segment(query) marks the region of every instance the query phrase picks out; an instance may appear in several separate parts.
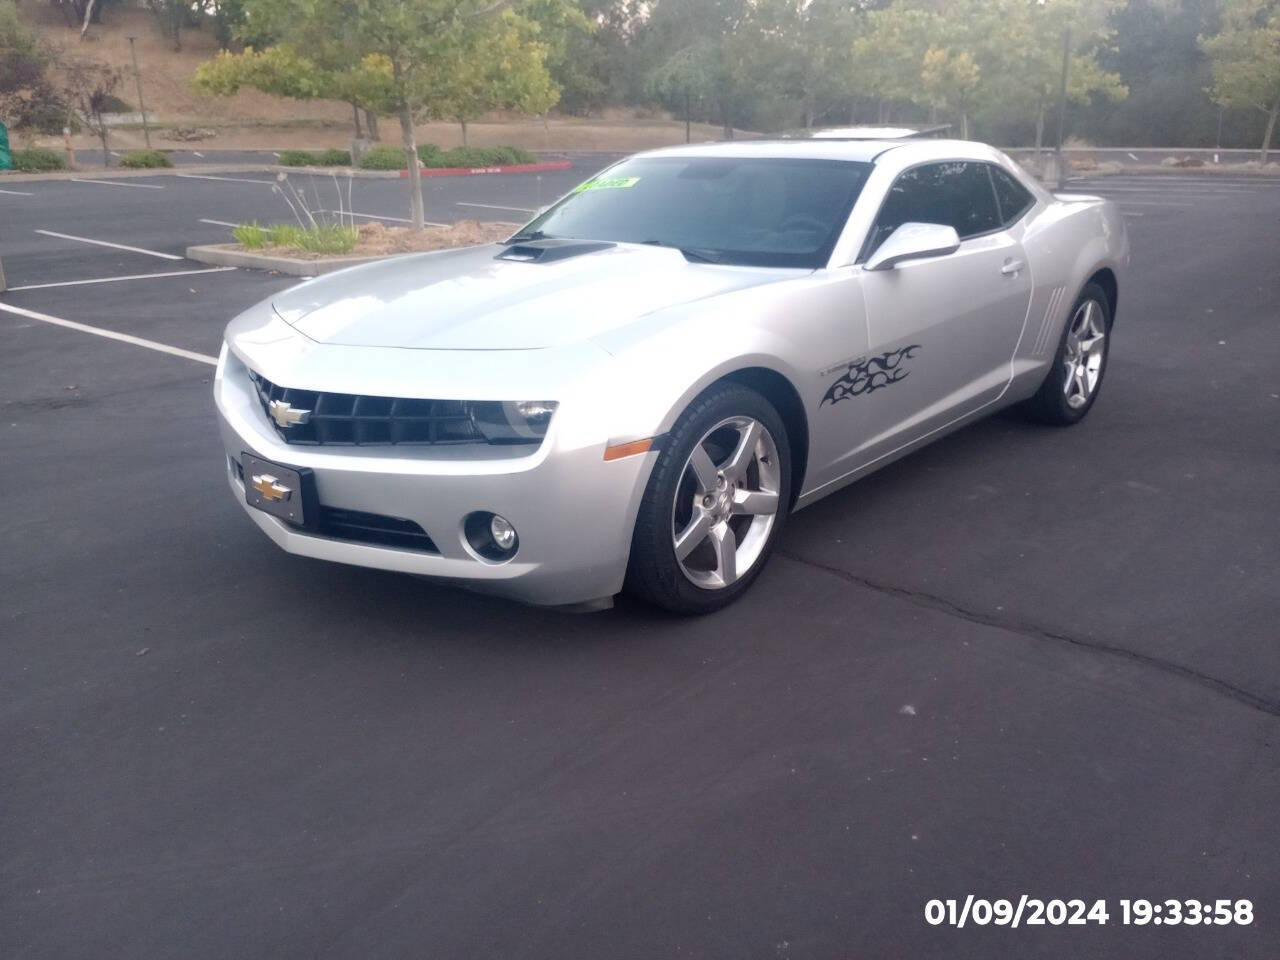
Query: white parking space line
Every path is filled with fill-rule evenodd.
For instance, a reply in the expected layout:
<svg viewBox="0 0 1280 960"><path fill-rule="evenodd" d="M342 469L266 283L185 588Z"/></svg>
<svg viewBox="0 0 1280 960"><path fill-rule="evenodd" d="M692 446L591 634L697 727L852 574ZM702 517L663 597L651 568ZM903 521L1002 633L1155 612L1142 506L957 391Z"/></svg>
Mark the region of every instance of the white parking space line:
<svg viewBox="0 0 1280 960"><path fill-rule="evenodd" d="M1210 190L1220 190L1245 191L1257 189L1256 185L1246 183L1197 181L1167 181L1137 180L1131 181L1109 180L1085 181L1098 189L1143 190L1159 189L1171 192Z"/></svg>
<svg viewBox="0 0 1280 960"><path fill-rule="evenodd" d="M4 194L22 196L32 196L35 194L28 192L0 189L0 194Z"/></svg>
<svg viewBox="0 0 1280 960"><path fill-rule="evenodd" d="M204 218L199 218L198 222L232 228L239 226L239 224L219 220Z"/></svg>
<svg viewBox="0 0 1280 960"><path fill-rule="evenodd" d="M122 342L167 354L216 366L217 361L215 357L194 352L123 333L92 326L5 304L0 303L0 311L58 326Z"/></svg>
<svg viewBox="0 0 1280 960"><path fill-rule="evenodd" d="M1172 201L1166 201L1146 199L1111 198L1119 205L1123 206L1136 205L1183 208L1195 206L1196 204L1188 202Z"/></svg>
<svg viewBox="0 0 1280 960"><path fill-rule="evenodd" d="M161 190L165 188L160 185L140 184L114 180L101 180L82 178L70 178L70 182L126 187L146 189Z"/></svg>
<svg viewBox="0 0 1280 960"><path fill-rule="evenodd" d="M412 220L404 218L389 216L368 214L351 211L341 211L326 209L322 209L317 212L345 216L351 216L360 218L411 224ZM427 226L443 227L449 225L430 221L424 221Z"/></svg>
<svg viewBox="0 0 1280 960"><path fill-rule="evenodd" d="M536 212L536 208L528 208L472 202L462 202L460 201L455 204L461 206L528 213L532 213Z"/></svg>
<svg viewBox="0 0 1280 960"><path fill-rule="evenodd" d="M184 276L230 271L238 268L227 266L200 269L173 271L134 275L98 278L7 287L9 291L31 290L106 283Z"/></svg>
<svg viewBox="0 0 1280 960"><path fill-rule="evenodd" d="M1149 193L1156 192L1168 195L1206 195L1230 193L1251 193L1256 192L1254 188L1242 186L1227 185L1205 186L1182 186L1176 187L1154 186L1120 185L1095 185L1090 187L1100 192L1129 193Z"/></svg>
<svg viewBox="0 0 1280 960"><path fill-rule="evenodd" d="M179 178L198 179L239 183L271 184L275 181L247 178L218 176L208 175L181 174L174 175Z"/></svg>
<svg viewBox="0 0 1280 960"><path fill-rule="evenodd" d="M186 258L181 256L100 240L65 234L41 229L33 231L43 235L128 251L135 252L169 260L181 261Z"/></svg>
<svg viewBox="0 0 1280 960"><path fill-rule="evenodd" d="M1150 176L1126 178L1127 177L1081 178L1069 181L1074 185L1086 185L1097 188L1108 187L1146 187L1161 186L1175 189L1192 188L1214 188L1231 187L1253 189L1280 185L1280 178L1265 178L1257 177L1228 179L1224 177L1194 178L1178 176Z"/></svg>

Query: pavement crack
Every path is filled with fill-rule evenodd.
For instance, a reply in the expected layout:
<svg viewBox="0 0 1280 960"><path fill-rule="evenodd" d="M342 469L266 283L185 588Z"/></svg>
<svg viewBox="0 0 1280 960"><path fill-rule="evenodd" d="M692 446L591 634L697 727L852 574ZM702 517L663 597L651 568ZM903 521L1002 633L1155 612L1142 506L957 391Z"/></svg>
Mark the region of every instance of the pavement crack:
<svg viewBox="0 0 1280 960"><path fill-rule="evenodd" d="M898 598L918 606L941 612L976 624L1005 630L1038 640L1063 644L1120 659L1184 679L1271 717L1280 717L1280 703L1216 677L1173 661L1132 650L1114 643L1056 632L1025 621L991 615L930 593L879 582L836 567L806 558L789 551L780 549L775 552L783 558L832 575L881 594Z"/></svg>

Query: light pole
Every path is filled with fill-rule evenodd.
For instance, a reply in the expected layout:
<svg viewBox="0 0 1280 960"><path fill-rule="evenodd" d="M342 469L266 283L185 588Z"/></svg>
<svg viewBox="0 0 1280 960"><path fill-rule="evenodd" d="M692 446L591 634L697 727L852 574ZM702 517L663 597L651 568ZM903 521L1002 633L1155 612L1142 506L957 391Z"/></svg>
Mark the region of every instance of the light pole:
<svg viewBox="0 0 1280 960"><path fill-rule="evenodd" d="M1064 31L1062 69L1059 90L1057 141L1055 151L1055 160L1057 187L1061 188L1065 179L1063 144L1065 120L1066 94L1070 57L1070 27Z"/></svg>
<svg viewBox="0 0 1280 960"><path fill-rule="evenodd" d="M135 78L138 101L144 129L144 136L147 149L151 148L149 128L143 96L136 52L135 42L137 38L133 33L128 36L135 73Z"/></svg>

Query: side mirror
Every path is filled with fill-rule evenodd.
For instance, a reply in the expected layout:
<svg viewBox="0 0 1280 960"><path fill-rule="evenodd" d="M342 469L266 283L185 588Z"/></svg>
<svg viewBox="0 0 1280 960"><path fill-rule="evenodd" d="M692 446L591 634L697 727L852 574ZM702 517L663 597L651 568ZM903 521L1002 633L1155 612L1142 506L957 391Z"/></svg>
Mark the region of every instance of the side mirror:
<svg viewBox="0 0 1280 960"><path fill-rule="evenodd" d="M864 268L869 271L890 270L900 262L946 255L957 250L961 242L956 231L952 226L929 223L909 222L901 225L879 246L866 262Z"/></svg>

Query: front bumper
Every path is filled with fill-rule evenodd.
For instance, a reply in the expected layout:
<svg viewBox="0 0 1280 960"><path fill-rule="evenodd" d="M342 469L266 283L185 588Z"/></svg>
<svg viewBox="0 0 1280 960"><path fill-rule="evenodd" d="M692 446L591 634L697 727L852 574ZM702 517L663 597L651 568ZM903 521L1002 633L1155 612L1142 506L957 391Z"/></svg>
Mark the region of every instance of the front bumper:
<svg viewBox="0 0 1280 960"><path fill-rule="evenodd" d="M533 452L524 447L343 447L290 445L279 437L262 411L242 361L224 349L215 381L215 398L230 487L252 520L283 550L301 556L444 579L472 588L535 604L574 604L612 596L622 588L637 509L656 453L604 462L605 437L571 439L553 423L545 441ZM236 466L243 452L289 467L313 472L318 500L322 506L408 519L418 524L434 542L437 553L335 539L292 525L248 505ZM512 522L519 534L519 548L512 559L498 564L476 556L463 535L464 517L475 511L497 512Z"/></svg>

